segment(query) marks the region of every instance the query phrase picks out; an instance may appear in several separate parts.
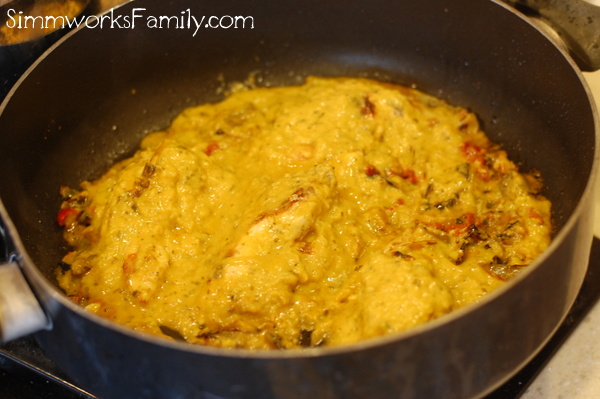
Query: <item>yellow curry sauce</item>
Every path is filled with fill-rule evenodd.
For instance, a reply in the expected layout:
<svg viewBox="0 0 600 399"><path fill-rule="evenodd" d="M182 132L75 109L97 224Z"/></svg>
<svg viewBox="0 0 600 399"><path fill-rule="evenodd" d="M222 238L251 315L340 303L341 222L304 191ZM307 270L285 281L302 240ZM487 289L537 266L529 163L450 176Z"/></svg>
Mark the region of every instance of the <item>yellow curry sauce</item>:
<svg viewBox="0 0 600 399"><path fill-rule="evenodd" d="M551 240L550 202L540 195L541 179L536 173L520 174L505 152L486 138L473 114L412 89L364 79L311 77L302 86L254 89L236 92L222 102L186 109L166 131L149 134L133 157L118 164L96 181L82 183L81 190L62 187L64 200L57 219L74 250L65 256L57 273L60 285L74 301L93 313L144 332L205 345L262 349L344 344L411 328L475 301L496 288L540 254Z"/></svg>

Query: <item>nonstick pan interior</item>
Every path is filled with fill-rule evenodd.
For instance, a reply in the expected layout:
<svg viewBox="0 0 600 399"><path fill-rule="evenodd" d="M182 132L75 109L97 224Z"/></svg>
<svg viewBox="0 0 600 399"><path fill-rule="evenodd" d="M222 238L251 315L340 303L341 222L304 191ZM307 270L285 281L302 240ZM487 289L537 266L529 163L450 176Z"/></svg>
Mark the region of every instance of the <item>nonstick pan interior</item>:
<svg viewBox="0 0 600 399"><path fill-rule="evenodd" d="M241 81L253 73L259 85L298 84L307 74L365 76L412 86L477 112L485 132L502 144L525 171L535 167L545 176L546 194L553 200L557 228L565 224L587 185L593 159L594 125L590 104L577 71L552 44L525 21L492 1L437 1L433 7L429 2L382 2L376 5L362 1L324 2L312 0L301 2L265 2L259 5L243 1L220 2L166 1L129 4L115 11L129 16L135 7L142 16L177 15L189 8L194 15L252 15L253 29L201 29L194 38L192 29L150 29L141 22L133 29L83 29L56 47L30 71L5 104L0 121L0 195L34 263L52 280L53 269L65 250L54 218L60 202L57 190L61 184L76 186L81 180L94 178L116 161L131 153L144 134L167 126L173 117L185 107L222 98L224 82ZM494 14L494 25L480 16Z"/></svg>

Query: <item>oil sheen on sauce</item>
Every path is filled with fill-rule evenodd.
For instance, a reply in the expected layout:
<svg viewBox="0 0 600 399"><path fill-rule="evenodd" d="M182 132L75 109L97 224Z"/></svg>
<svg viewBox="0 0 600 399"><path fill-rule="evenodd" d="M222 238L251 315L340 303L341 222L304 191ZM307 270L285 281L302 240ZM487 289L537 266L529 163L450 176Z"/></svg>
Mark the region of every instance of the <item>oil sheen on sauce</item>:
<svg viewBox="0 0 600 399"><path fill-rule="evenodd" d="M186 109L166 130L148 135L134 156L119 163L97 180L83 182L80 189L60 188L64 199L57 219L71 248L57 269L58 282L69 296L89 311L139 331L196 344L236 348L275 349L344 344L409 329L474 302L495 289L536 258L549 245L552 230L550 202L540 194L541 179L538 173L519 173L504 151L485 136L473 114L410 88L364 79L311 77L301 86L250 89L235 92L221 102Z"/></svg>

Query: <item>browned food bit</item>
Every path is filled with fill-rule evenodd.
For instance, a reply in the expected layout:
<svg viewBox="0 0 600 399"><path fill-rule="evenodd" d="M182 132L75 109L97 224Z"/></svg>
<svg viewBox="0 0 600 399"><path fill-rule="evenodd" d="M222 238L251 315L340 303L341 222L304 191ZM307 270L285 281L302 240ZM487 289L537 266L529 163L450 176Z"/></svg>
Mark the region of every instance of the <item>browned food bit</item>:
<svg viewBox="0 0 600 399"><path fill-rule="evenodd" d="M361 109L362 114L364 115L371 116L375 116L375 104L370 100L368 96L365 96L364 100L364 104L362 108Z"/></svg>

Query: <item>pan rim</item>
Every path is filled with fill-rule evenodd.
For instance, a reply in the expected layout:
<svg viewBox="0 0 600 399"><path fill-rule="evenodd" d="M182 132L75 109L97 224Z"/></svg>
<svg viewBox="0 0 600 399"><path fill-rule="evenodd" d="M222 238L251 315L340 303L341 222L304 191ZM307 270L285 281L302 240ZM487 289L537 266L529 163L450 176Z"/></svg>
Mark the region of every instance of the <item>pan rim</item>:
<svg viewBox="0 0 600 399"><path fill-rule="evenodd" d="M587 210L587 204L594 191L594 182L597 178L600 158L600 120L591 91L581 72L567 54L551 40L549 36L533 24L525 17L498 0L490 0L494 3L506 9L525 21L534 29L544 36L564 57L578 77L588 99L594 121L595 137L595 144L593 161L585 188L574 209L548 248L527 268L513 280L486 296L479 302L452 312L437 319L405 331L374 338L347 345L315 348L289 349L283 351L217 348L173 341L138 332L90 313L72 302L55 286L45 277L30 258L20 237L0 197L0 216L6 224L8 233L18 255L20 265L27 277L44 290L52 299L76 314L104 327L125 335L157 345L180 351L192 352L205 355L260 359L284 359L336 355L385 345L391 342L405 341L414 336L439 328L467 315L495 300L530 275L555 252L560 244ZM21 84L29 75L53 50L85 27L83 26L70 32L48 49L21 77L9 92L0 106L0 116ZM52 313L46 309L47 314Z"/></svg>

